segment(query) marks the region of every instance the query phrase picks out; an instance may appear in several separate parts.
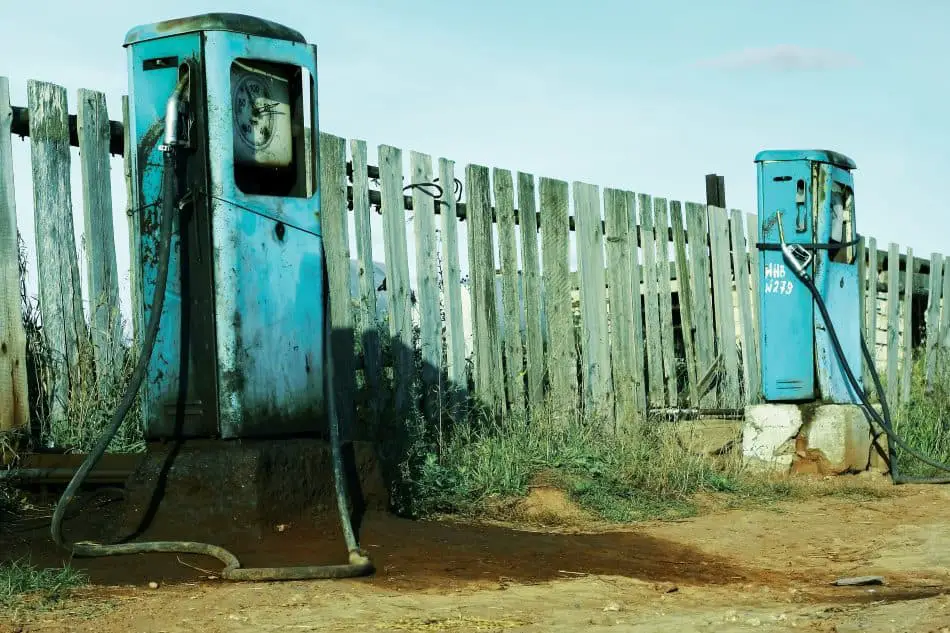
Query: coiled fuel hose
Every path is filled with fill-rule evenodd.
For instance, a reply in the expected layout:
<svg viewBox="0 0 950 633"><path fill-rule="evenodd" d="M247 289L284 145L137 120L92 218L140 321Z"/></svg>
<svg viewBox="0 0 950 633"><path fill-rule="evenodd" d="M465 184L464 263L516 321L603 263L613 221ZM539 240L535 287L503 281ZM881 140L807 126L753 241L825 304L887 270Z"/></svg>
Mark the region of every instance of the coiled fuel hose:
<svg viewBox="0 0 950 633"><path fill-rule="evenodd" d="M230 551L217 545L186 541L160 541L114 544L103 544L85 541L70 544L63 538L62 525L66 509L89 472L102 457L130 409L142 382L156 341L167 281L174 217L177 204L176 150L174 146L165 152L159 261L152 308L143 341L142 352L122 399L113 416L110 425L69 482L54 511L51 524L51 535L54 542L78 557L96 557L148 553L171 553L204 555L215 558L225 565L220 577L233 581L267 581L346 578L367 575L374 570L371 560L359 549L350 518L350 510L344 475L339 424L334 387L329 318L329 310L325 310L325 365L324 378L336 495L341 523L349 558L349 564L310 566L243 568L238 558ZM180 81L173 99L181 96L185 84ZM329 307L329 291L324 289L325 307Z"/></svg>
<svg viewBox="0 0 950 633"><path fill-rule="evenodd" d="M833 323L822 297L810 275L804 270L807 265L797 259L793 252L795 245L789 248L782 237L780 249L786 264L806 287L811 294L821 314L837 357L852 389L861 401L861 408L873 430L874 426L872 422L877 423L888 438L888 449L892 482L896 484L909 483L950 483L950 477L909 477L900 475L896 455L895 447L899 447L920 461L938 470L950 473L950 464L943 463L925 455L907 444L894 430L891 415L875 364L862 332L860 337L863 356L871 374L881 405L883 416L872 406L866 393L858 381L844 354ZM778 223L781 227L781 217Z"/></svg>

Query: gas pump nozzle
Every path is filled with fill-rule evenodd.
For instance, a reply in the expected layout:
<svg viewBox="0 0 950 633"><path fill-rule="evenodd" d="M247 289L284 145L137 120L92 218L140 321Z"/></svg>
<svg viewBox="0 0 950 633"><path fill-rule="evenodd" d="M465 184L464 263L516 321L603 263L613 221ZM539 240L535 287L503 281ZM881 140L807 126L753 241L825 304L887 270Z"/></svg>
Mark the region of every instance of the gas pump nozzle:
<svg viewBox="0 0 950 633"><path fill-rule="evenodd" d="M797 277L803 279L807 277L806 269L811 263L813 259L813 254L799 244L787 244L784 239L784 235L782 221L782 212L777 210L779 236L783 258L787 266L791 268Z"/></svg>

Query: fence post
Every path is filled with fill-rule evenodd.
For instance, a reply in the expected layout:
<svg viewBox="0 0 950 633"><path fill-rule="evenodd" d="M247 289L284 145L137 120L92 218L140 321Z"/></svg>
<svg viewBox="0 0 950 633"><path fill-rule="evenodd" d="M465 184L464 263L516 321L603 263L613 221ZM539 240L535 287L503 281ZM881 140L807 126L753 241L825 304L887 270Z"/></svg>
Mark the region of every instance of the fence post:
<svg viewBox="0 0 950 633"><path fill-rule="evenodd" d="M21 314L19 255L11 137L12 113L9 96L9 83L7 77L0 77L0 432L29 427L28 389L26 361L26 337ZM0 464L4 461L0 454Z"/></svg>

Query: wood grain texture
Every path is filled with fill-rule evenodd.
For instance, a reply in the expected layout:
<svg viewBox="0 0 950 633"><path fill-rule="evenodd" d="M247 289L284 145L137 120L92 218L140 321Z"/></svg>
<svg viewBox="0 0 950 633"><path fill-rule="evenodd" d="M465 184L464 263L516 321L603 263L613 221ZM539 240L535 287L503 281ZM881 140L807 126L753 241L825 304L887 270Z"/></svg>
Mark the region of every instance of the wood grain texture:
<svg viewBox="0 0 950 633"><path fill-rule="evenodd" d="M943 273L944 257L939 253L934 252L931 256L930 265L928 297L925 320L925 382L928 387L932 386L937 365L938 346L940 330L941 296L943 284ZM944 297L944 306L950 300Z"/></svg>
<svg viewBox="0 0 950 633"><path fill-rule="evenodd" d="M45 340L52 355L51 364L53 383L50 396L49 423L53 425L66 424L69 395L76 378L80 360L80 349L88 340L81 300L81 284L75 240L71 194L70 150L67 95L64 87L32 80L28 84L28 106L30 110L30 139L32 166L39 300Z"/></svg>
<svg viewBox="0 0 950 633"><path fill-rule="evenodd" d="M759 251L756 245L759 240L759 234L758 219L756 214L746 213L745 218L747 228L748 250L748 267L750 280L751 300L751 308L754 348L756 366L761 370L760 330L761 326L761 308L759 294ZM761 386L761 374L759 374L759 383Z"/></svg>
<svg viewBox="0 0 950 633"><path fill-rule="evenodd" d="M133 183L133 172L135 160L132 151L132 141L130 136L129 107L129 101L127 96L122 96L122 107L124 158L123 163L126 194L127 201L126 208L130 263L129 270L129 275L132 333L132 349L140 349L141 338L143 334L143 316L144 302L142 296L140 251L139 246L139 214L135 206Z"/></svg>
<svg viewBox="0 0 950 633"><path fill-rule="evenodd" d="M441 396L438 391L442 369L442 324L439 285L439 255L436 231L435 201L427 191L418 187L412 188L414 234L416 253L416 272L417 304L419 312L420 348L422 360L421 376L424 388L425 411L428 419L435 415L441 402ZM413 150L410 154L411 184L431 183L433 179L431 156Z"/></svg>
<svg viewBox="0 0 950 633"><path fill-rule="evenodd" d="M663 375L662 338L660 314L659 288L657 279L656 242L652 197L646 194L639 194L640 228L644 293L644 329L646 345L648 407L662 407L665 403L665 383Z"/></svg>
<svg viewBox="0 0 950 633"><path fill-rule="evenodd" d="M868 336L866 342L869 350L876 364L877 354L878 322L878 295L877 284L879 269L878 251L875 238L871 236L868 240L868 270L869 282L867 310L867 320Z"/></svg>
<svg viewBox="0 0 950 633"><path fill-rule="evenodd" d="M541 274L535 181L532 174L519 172L517 183L518 206L525 221L520 224L522 264L522 279L526 320L525 347L526 364L527 400L530 405L542 405L544 397L545 358L543 331L545 317L542 301L542 278ZM532 218L535 222L529 222L527 218Z"/></svg>
<svg viewBox="0 0 950 633"><path fill-rule="evenodd" d="M332 352L334 364L334 380L337 397L337 411L340 418L341 432L346 439L353 439L356 430L354 425L355 373L354 315L350 293L350 252L348 230L346 159L345 139L321 131L319 142L320 160L321 224L327 269L328 291L331 297L329 314L324 317L330 319Z"/></svg>
<svg viewBox="0 0 950 633"><path fill-rule="evenodd" d="M466 168L466 180L468 187L468 233L471 279L475 366L475 389L480 403L492 416L501 416L506 410L500 331L498 322L494 254L492 237L491 188L488 167L469 164Z"/></svg>
<svg viewBox="0 0 950 633"><path fill-rule="evenodd" d="M11 136L12 113L8 78L0 76L0 432L29 428L30 420L26 354L26 336L21 314L20 293L19 249Z"/></svg>
<svg viewBox="0 0 950 633"><path fill-rule="evenodd" d="M691 288L690 271L687 256L686 237L682 205L679 201L670 201L670 219L674 245L674 258L678 297L678 302L682 336L683 340L687 375L688 402L691 407L699 407L699 402L697 387L697 362L695 344L695 327L693 313L694 301Z"/></svg>
<svg viewBox="0 0 950 633"><path fill-rule="evenodd" d="M568 418L576 413L578 405L577 356L574 325L572 311L566 308L572 305L569 260L569 197L568 182L543 177L539 180L542 250L542 262L545 311L549 324L549 351L547 357L549 388L548 402L552 410L562 414Z"/></svg>
<svg viewBox="0 0 950 633"><path fill-rule="evenodd" d="M614 430L614 407L611 382L610 345L609 340L603 235L599 186L574 181L573 191L576 226L579 288L582 370L584 381L584 408L588 421L608 425L608 430Z"/></svg>
<svg viewBox="0 0 950 633"><path fill-rule="evenodd" d="M899 308L899 271L898 250L899 246L895 243L889 243L887 262L887 315L886 319L887 337L886 347L887 351L886 389L888 403L898 403L899 387L898 361L899 355Z"/></svg>
<svg viewBox="0 0 950 633"><path fill-rule="evenodd" d="M711 266L706 205L688 202L685 204L687 228L687 243L689 250L690 281L691 291L694 303L693 314L696 336L697 376L703 376L709 371L716 359L716 339L714 327L711 281ZM714 407L717 399L715 393L711 392L700 397L701 406Z"/></svg>
<svg viewBox="0 0 950 633"><path fill-rule="evenodd" d="M738 308L740 339L742 350L742 376L746 403L758 403L760 395L760 372L757 351L757 343L753 323L752 298L750 294L750 285L748 263L748 250L750 246L746 243L742 212L734 208L730 213L730 225L732 248L732 263L735 275L736 300Z"/></svg>
<svg viewBox="0 0 950 633"><path fill-rule="evenodd" d="M911 383L913 364L913 334L912 325L913 303L913 280L914 266L913 249L908 246L906 259L907 263L905 270L905 282L902 300L902 330L901 343L902 349L901 356L902 368L901 387L901 404L909 401L911 393Z"/></svg>
<svg viewBox="0 0 950 633"><path fill-rule="evenodd" d="M368 158L366 141L360 140L350 140L350 152L353 169L352 188L352 201L357 259L358 290L359 296L356 319L357 337L357 346L362 355L366 400L369 411L368 426L374 426L383 409L384 387L381 348L383 338L377 316L377 303L371 222L371 209L369 199L369 182L366 176Z"/></svg>
<svg viewBox="0 0 950 633"><path fill-rule="evenodd" d="M655 248L657 289L659 302L661 334L661 345L663 364L663 376L665 385L667 406L676 407L679 403L677 367L675 351L675 332L673 322L671 276L669 250L669 215L667 199L656 197L653 201Z"/></svg>
<svg viewBox="0 0 950 633"><path fill-rule="evenodd" d="M410 286L406 229L406 218L403 197L403 161L401 148L381 144L378 148L380 177L380 191L384 233L384 241L391 355L393 359L393 381L392 410L400 418L409 412L411 394L416 381L414 359L414 339L410 308Z"/></svg>
<svg viewBox="0 0 950 633"><path fill-rule="evenodd" d="M732 408L740 405L740 396L738 351L736 345L735 308L733 298L733 280L731 268L729 227L725 209L709 205L708 210L711 262L713 274L713 294L718 350L723 359L723 370L721 376L719 399L721 407Z"/></svg>
<svg viewBox="0 0 950 633"><path fill-rule="evenodd" d="M645 412L640 408L645 401L643 369L643 334L641 318L641 300L639 282L634 283L637 267L637 250L634 213L636 201L633 193L605 187L604 196L607 263L608 304L610 313L612 381L615 398L615 418L618 427L630 427L642 423Z"/></svg>
<svg viewBox="0 0 950 633"><path fill-rule="evenodd" d="M456 198L450 194L443 197L442 222L442 245L444 261L444 283L446 366L447 377L451 384L453 394L464 395L468 389L463 312L461 293L461 270L459 257L458 222L456 215ZM444 187L455 180L455 162L448 159L439 158L439 178Z"/></svg>
<svg viewBox="0 0 950 633"><path fill-rule="evenodd" d="M519 267L515 228L514 186L511 171L494 167L492 176L498 232L501 275L503 317L502 322L506 390L512 413L524 419L526 410L523 343L521 329L521 307L519 293Z"/></svg>
<svg viewBox="0 0 950 633"><path fill-rule="evenodd" d="M123 353L121 313L118 297L118 280L114 234L109 148L111 136L105 97L103 93L80 88L78 92L77 125L83 196L84 233L87 273L87 289L90 305L90 327L97 372L110 378L110 383L119 377Z"/></svg>

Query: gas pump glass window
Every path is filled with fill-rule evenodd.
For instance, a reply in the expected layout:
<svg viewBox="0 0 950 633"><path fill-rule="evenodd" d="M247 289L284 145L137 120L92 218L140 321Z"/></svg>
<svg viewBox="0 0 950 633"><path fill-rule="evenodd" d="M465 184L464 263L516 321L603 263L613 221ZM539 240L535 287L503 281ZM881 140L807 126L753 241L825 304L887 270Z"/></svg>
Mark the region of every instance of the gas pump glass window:
<svg viewBox="0 0 950 633"><path fill-rule="evenodd" d="M312 131L313 79L307 69L299 66L239 57L232 63L230 76L234 156L234 176L237 187L244 193L254 195L308 198L314 191L313 149L304 137Z"/></svg>
<svg viewBox="0 0 950 633"><path fill-rule="evenodd" d="M855 239L854 218L854 201L853 190L847 185L834 181L832 187L831 210L831 220L830 243L837 243L851 242ZM854 263L856 256L856 246L850 246L846 248L831 249L829 253L832 262L850 264Z"/></svg>

